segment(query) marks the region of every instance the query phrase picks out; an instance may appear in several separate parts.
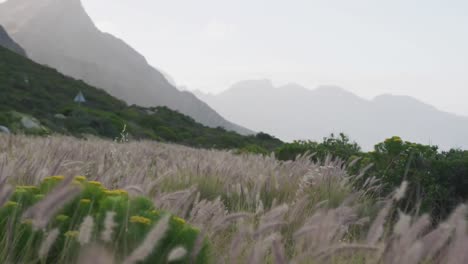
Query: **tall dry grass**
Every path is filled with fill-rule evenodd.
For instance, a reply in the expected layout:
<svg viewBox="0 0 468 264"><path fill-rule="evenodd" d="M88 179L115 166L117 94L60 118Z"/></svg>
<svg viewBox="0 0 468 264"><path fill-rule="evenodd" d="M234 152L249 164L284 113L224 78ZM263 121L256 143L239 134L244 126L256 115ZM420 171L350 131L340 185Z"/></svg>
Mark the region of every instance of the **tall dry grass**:
<svg viewBox="0 0 468 264"><path fill-rule="evenodd" d="M307 156L290 162L279 162L273 157L249 155L235 155L231 152L193 149L185 147L144 141L121 144L97 139L79 140L65 137L33 138L21 136L0 136L0 203L11 193L11 185L37 184L44 177L54 175L86 175L89 179L101 181L107 188L123 188L136 195L142 194L152 198L158 207L185 218L188 222L200 228L202 234L210 239L213 249L214 260L218 263L428 263L468 263L468 237L466 233L466 208L463 204L444 222L433 228L428 215L412 216L396 211L395 203L404 195L405 184L390 198L377 197L379 186L377 179L368 179L358 188L352 183L362 175L348 176L343 163L329 159L320 164L313 163ZM85 247L79 259L102 259L104 263L115 263L111 252L96 245ZM174 259L188 253L175 248L171 255ZM146 252L156 240L140 246L140 250ZM38 215L39 224L43 225L50 215ZM125 261L130 262L139 260L137 252ZM51 207L46 198L43 206ZM154 230L154 238L159 235L158 230ZM32 207L30 213L39 212Z"/></svg>

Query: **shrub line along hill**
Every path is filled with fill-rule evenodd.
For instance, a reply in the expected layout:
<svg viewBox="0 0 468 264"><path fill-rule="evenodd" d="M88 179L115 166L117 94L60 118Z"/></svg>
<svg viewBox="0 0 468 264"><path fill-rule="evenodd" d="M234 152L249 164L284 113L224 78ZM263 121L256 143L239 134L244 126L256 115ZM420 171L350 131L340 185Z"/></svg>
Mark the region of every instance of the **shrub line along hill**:
<svg viewBox="0 0 468 264"><path fill-rule="evenodd" d="M7 126L14 132L20 131L26 133L41 134L58 133L76 136L88 134L114 139L125 137L121 133L125 126L125 132L131 137L137 139L147 139L170 142L196 147L226 149L244 149L255 152L266 153L273 150L282 144L280 140L263 133L249 136L243 136L237 133L220 128L211 128L201 125L189 117L165 107L155 107L147 108L134 105L130 106L100 89L88 85L82 81L75 80L62 74L51 68L37 64L26 58L0 47L0 125ZM74 102L74 98L80 91L84 94L87 103L79 104Z"/></svg>

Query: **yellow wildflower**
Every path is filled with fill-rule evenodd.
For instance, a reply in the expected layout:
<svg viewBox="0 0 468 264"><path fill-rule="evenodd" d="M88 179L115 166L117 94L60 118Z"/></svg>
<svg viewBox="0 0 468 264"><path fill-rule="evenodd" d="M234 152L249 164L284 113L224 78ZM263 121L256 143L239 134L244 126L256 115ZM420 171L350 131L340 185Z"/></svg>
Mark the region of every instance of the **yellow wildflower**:
<svg viewBox="0 0 468 264"><path fill-rule="evenodd" d="M95 186L102 187L102 183L98 181L89 181L88 183Z"/></svg>
<svg viewBox="0 0 468 264"><path fill-rule="evenodd" d="M80 202L82 204L90 204L91 202L91 200L89 199L81 199Z"/></svg>
<svg viewBox="0 0 468 264"><path fill-rule="evenodd" d="M72 183L73 185L78 187L82 187L83 186L82 182L75 179L72 181Z"/></svg>
<svg viewBox="0 0 468 264"><path fill-rule="evenodd" d="M159 212L155 210L152 210L150 213L156 216L160 215L159 214Z"/></svg>
<svg viewBox="0 0 468 264"><path fill-rule="evenodd" d="M17 202L9 201L5 203L4 206L5 207L17 207L18 205L18 203Z"/></svg>
<svg viewBox="0 0 468 264"><path fill-rule="evenodd" d="M82 182L87 180L88 179L84 176L77 176L76 175L75 180Z"/></svg>
<svg viewBox="0 0 468 264"><path fill-rule="evenodd" d="M29 190L35 190L33 191L39 190L39 188L35 186L19 186L15 187L18 189Z"/></svg>
<svg viewBox="0 0 468 264"><path fill-rule="evenodd" d="M127 195L128 193L127 191L120 189L116 189L118 190L105 190L104 192L105 194L110 196L115 195Z"/></svg>
<svg viewBox="0 0 468 264"><path fill-rule="evenodd" d="M44 181L55 180L60 181L66 178L64 177L66 176L49 176L51 177L46 177L45 176Z"/></svg>
<svg viewBox="0 0 468 264"><path fill-rule="evenodd" d="M384 141L388 142L390 141L399 142L403 142L401 138L397 136L395 136L386 140Z"/></svg>
<svg viewBox="0 0 468 264"><path fill-rule="evenodd" d="M187 222L185 220L179 217L175 216L174 215L173 220L181 224L185 224Z"/></svg>
<svg viewBox="0 0 468 264"><path fill-rule="evenodd" d="M130 218L130 222L133 223L139 223L147 225L150 225L151 224L151 220L148 218L140 216L133 216Z"/></svg>
<svg viewBox="0 0 468 264"><path fill-rule="evenodd" d="M79 234L79 232L78 231L70 230L71 231L67 231L64 235L69 238L73 238L78 236Z"/></svg>

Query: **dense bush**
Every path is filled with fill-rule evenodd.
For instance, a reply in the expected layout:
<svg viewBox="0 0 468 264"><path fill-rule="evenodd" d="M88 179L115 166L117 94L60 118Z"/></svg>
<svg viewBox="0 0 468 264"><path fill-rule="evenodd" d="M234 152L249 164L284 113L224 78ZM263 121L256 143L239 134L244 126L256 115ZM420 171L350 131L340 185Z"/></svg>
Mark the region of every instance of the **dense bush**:
<svg viewBox="0 0 468 264"><path fill-rule="evenodd" d="M236 153L239 154L256 154L267 155L269 154L267 150L266 149L261 147L257 145L249 145L237 150Z"/></svg>
<svg viewBox="0 0 468 264"><path fill-rule="evenodd" d="M393 137L375 146L375 151L364 154L364 162L372 162L373 168L367 173L379 177L386 186L387 193L391 188L400 184L403 180L407 180L410 184L407 197L404 204L409 208L414 208L419 205L422 212L431 212L435 219L445 218L459 203L465 202L468 197L468 156L466 151L456 150L451 150L447 152L439 152L437 147L425 145L404 141L398 137Z"/></svg>
<svg viewBox="0 0 468 264"><path fill-rule="evenodd" d="M20 120L15 119L13 115L9 112L0 112L0 124L7 125L11 124L18 121Z"/></svg>
<svg viewBox="0 0 468 264"><path fill-rule="evenodd" d="M361 150L357 143L350 141L349 137L341 133L337 138L333 133L330 137L325 137L322 142L319 143L311 141L296 141L292 143L286 143L284 144L276 150L276 155L279 160L295 160L298 156L306 154L311 154L314 161L323 161L329 155L345 160L349 160L350 158L360 154Z"/></svg>
<svg viewBox="0 0 468 264"><path fill-rule="evenodd" d="M384 196L389 194L405 180L409 183L406 198L400 202L402 210L411 211L430 212L435 221L445 218L456 206L468 198L468 152L460 150L451 150L447 152L440 152L436 146L423 145L405 141L399 137L395 136L375 145L374 150L369 152L362 152L356 143L351 143L344 134L337 138L332 135L319 143L310 141L299 141L289 144L285 144L275 151L279 160L294 160L298 155L311 154L314 161L323 161L327 155L340 158L349 163L353 163L353 167L349 165L348 172L352 174L358 174L365 169L365 173L359 182L361 184L371 177L376 177L383 185L380 195Z"/></svg>
<svg viewBox="0 0 468 264"><path fill-rule="evenodd" d="M14 263L68 263L75 261L81 248L92 242L96 241L110 247L118 254L117 258L125 258L141 245L156 224L168 214L155 208L152 201L143 197L130 197L125 190L108 190L97 181L87 181L85 177L76 177L72 184L82 188L79 194L62 208L58 212L45 228L37 230L33 224L34 219L25 218L24 213L26 209L41 201L62 182L63 176L46 177L39 186L17 186L10 200L0 210L0 251L9 251L8 255ZM166 262L169 254L175 247L182 247L189 252L177 263L187 263L199 234L198 230L185 223L183 219L170 215L167 233L158 244L145 259L142 263L161 263ZM58 231L56 238L53 242L47 255L40 258L40 249L47 237L54 229ZM196 258L196 263L206 263L209 259L208 245L206 240ZM82 235L84 226L88 225L89 234Z"/></svg>

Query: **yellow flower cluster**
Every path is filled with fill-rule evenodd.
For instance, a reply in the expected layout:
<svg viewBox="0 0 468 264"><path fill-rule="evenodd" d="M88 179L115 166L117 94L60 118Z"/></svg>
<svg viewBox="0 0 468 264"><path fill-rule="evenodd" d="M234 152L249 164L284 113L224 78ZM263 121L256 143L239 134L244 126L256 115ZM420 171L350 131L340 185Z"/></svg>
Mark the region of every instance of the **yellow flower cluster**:
<svg viewBox="0 0 468 264"><path fill-rule="evenodd" d="M72 183L73 185L79 187L83 187L83 182L79 181L75 179L72 181Z"/></svg>
<svg viewBox="0 0 468 264"><path fill-rule="evenodd" d="M80 202L82 204L90 204L91 202L91 200L89 199L81 199Z"/></svg>
<svg viewBox="0 0 468 264"><path fill-rule="evenodd" d="M116 195L127 195L128 193L127 191L120 189L116 189L118 190L106 190L103 192L107 195L111 195L109 196Z"/></svg>
<svg viewBox="0 0 468 264"><path fill-rule="evenodd" d="M76 180L80 182L83 182L87 180L88 179L84 176L76 176L75 179Z"/></svg>
<svg viewBox="0 0 468 264"><path fill-rule="evenodd" d="M9 201L5 203L4 206L5 207L14 207L18 206L18 203L17 202Z"/></svg>
<svg viewBox="0 0 468 264"><path fill-rule="evenodd" d="M59 181L64 179L66 177L62 176L49 176L51 177L46 177L45 176L44 181L53 180L59 180Z"/></svg>
<svg viewBox="0 0 468 264"><path fill-rule="evenodd" d="M173 220L181 224L185 224L187 222L185 220L179 217L175 216L174 215Z"/></svg>
<svg viewBox="0 0 468 264"><path fill-rule="evenodd" d="M40 189L36 186L18 186L15 188L25 190L29 190L36 191Z"/></svg>
<svg viewBox="0 0 468 264"><path fill-rule="evenodd" d="M70 230L71 231L67 231L64 235L69 238L73 238L78 236L79 234L79 232L78 231Z"/></svg>
<svg viewBox="0 0 468 264"><path fill-rule="evenodd" d="M130 218L130 222L133 223L139 223L147 225L150 225L151 224L151 220L145 217L139 216L133 216Z"/></svg>
<svg viewBox="0 0 468 264"><path fill-rule="evenodd" d="M155 210L152 210L150 213L156 216L160 215L159 214L159 212Z"/></svg>
<svg viewBox="0 0 468 264"><path fill-rule="evenodd" d="M88 183L95 186L102 187L102 183L98 181L88 181Z"/></svg>
<svg viewBox="0 0 468 264"><path fill-rule="evenodd" d="M16 193L27 193L28 191L28 190L20 188L16 188L15 192L16 190Z"/></svg>
<svg viewBox="0 0 468 264"><path fill-rule="evenodd" d="M385 142L386 143L393 142L391 141L401 143L404 141L399 137L397 136L394 136L394 137L386 139Z"/></svg>

